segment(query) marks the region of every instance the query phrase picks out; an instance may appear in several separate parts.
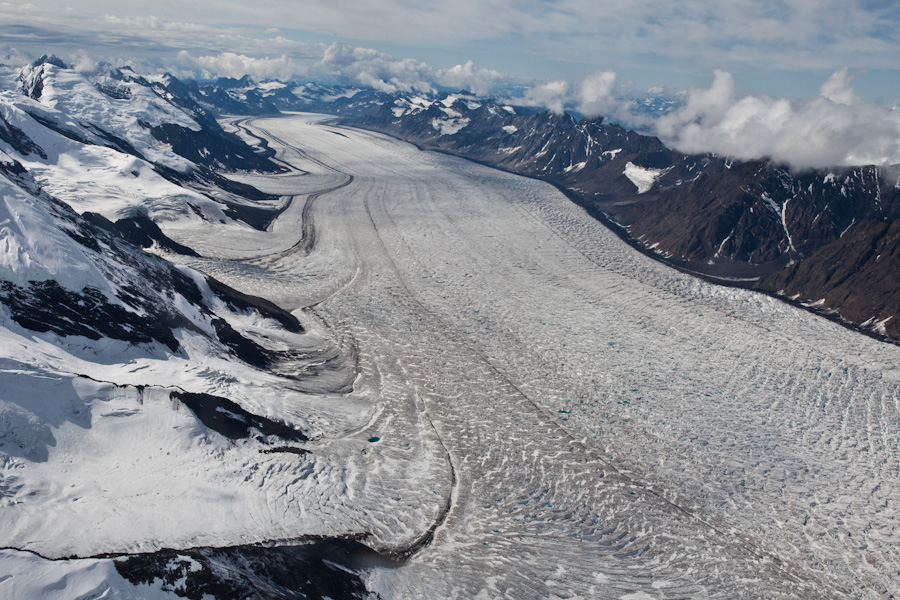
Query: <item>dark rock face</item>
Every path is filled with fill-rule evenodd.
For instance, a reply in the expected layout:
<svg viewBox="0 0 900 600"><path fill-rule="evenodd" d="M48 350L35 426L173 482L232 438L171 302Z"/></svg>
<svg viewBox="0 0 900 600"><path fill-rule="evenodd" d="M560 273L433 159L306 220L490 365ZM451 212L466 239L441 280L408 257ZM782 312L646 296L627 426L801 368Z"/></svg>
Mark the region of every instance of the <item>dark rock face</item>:
<svg viewBox="0 0 900 600"><path fill-rule="evenodd" d="M175 153L199 165L222 171L244 171L281 172L282 168L269 161L267 157L259 155L235 136L206 129L194 130L170 123L150 128L152 135L159 141L170 145Z"/></svg>
<svg viewBox="0 0 900 600"><path fill-rule="evenodd" d="M146 248L157 246L171 252L188 256L200 256L194 250L172 240L162 232L158 225L147 216L142 214L120 219L114 223L97 213L86 212L81 215L88 222L108 230L117 232L122 238L139 247Z"/></svg>
<svg viewBox="0 0 900 600"><path fill-rule="evenodd" d="M900 339L900 288L897 284L897 275L900 271L900 221L867 220L856 224L841 237L824 245L806 258L780 271L762 278L757 285L758 289L775 290L781 295L791 298L796 297L804 302L813 303L824 300L819 307L826 311L835 306L840 317L868 329L881 332L878 326L882 325L884 334L893 339Z"/></svg>
<svg viewBox="0 0 900 600"><path fill-rule="evenodd" d="M39 66L43 64L50 64L64 69L69 67L63 61L53 54L48 55L44 54L39 58L35 60L32 64L33 68Z"/></svg>
<svg viewBox="0 0 900 600"><path fill-rule="evenodd" d="M212 278L207 278L207 282L213 292L233 310L238 311L248 311L255 310L264 316L278 321L286 330L296 333L303 333L303 329L296 317L290 312L283 309L267 299L246 294L232 288Z"/></svg>
<svg viewBox="0 0 900 600"><path fill-rule="evenodd" d="M0 115L0 140L6 142L17 152L24 156L35 154L46 160L47 156L43 149L27 136L25 132L8 122Z"/></svg>
<svg viewBox="0 0 900 600"><path fill-rule="evenodd" d="M180 347L170 328L157 319L163 315L139 316L118 305L111 304L100 291L87 287L79 293L72 292L61 287L56 282L52 281L32 282L25 288L19 287L7 281L0 281L0 303L6 305L13 320L26 329L41 332L51 331L62 336L83 336L96 341L103 337L131 342L137 344L155 341L162 343L175 353Z"/></svg>
<svg viewBox="0 0 900 600"><path fill-rule="evenodd" d="M171 397L179 400L191 410L205 426L231 439L242 439L250 437L251 429L256 429L261 435L274 437L287 441L301 442L309 440L305 434L285 424L250 413L234 402L224 398L208 394L180 392L172 392Z"/></svg>
<svg viewBox="0 0 900 600"><path fill-rule="evenodd" d="M120 574L134 584L149 584L161 579L164 589L193 600L202 600L205 596L225 600L265 599L271 600L324 599L373 599L378 597L366 589L363 576L366 571L376 566L388 568L396 564L353 540L325 539L296 545L267 547L257 546L244 546L225 548L202 548L186 550L167 550L118 558L115 563Z"/></svg>

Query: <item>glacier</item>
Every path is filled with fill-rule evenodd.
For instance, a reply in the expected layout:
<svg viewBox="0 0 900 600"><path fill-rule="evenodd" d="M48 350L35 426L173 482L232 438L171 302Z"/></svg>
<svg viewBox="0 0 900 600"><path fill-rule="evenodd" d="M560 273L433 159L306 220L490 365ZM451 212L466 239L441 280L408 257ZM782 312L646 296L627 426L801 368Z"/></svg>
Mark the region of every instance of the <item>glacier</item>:
<svg viewBox="0 0 900 600"><path fill-rule="evenodd" d="M221 125L253 145L264 139L284 168L280 173L236 172L229 177L263 192L276 216L266 228L249 227L195 188L186 192L138 159L43 132L38 145L59 149L52 159L1 148L34 176L3 175L4 281L21 286L48 277L77 292L89 283L114 303L129 281L128 272L106 264L117 254L92 253L61 233L82 222L49 198L111 218L127 215L147 192L223 211L150 212L165 234L199 256L150 250L148 264L193 291L158 297L178 318L174 345L33 331L17 322L7 305L0 306L0 546L0 588L21 597L105 594L109 597L172 597L187 584L127 582L116 567L128 556L170 549L221 548L256 544L281 548L318 539L356 540L394 562L361 569L367 590L382 597L816 598L881 597L899 592L897 537L900 350L762 294L717 286L666 267L635 251L551 186L335 123L322 115L296 113L281 117L225 119ZM236 421L245 412L302 431L303 442L262 433L234 438L219 432L178 394L225 397L240 409L217 411ZM217 336L216 318L272 356L267 365L251 365ZM215 284L269 300L298 321L293 331L264 308L242 305ZM19 98L0 105L25 131L39 131L26 110L58 110ZM176 552L179 577L205 568ZM130 178L142 185L128 207L119 200ZM81 165L96 165L89 182L74 182Z"/></svg>

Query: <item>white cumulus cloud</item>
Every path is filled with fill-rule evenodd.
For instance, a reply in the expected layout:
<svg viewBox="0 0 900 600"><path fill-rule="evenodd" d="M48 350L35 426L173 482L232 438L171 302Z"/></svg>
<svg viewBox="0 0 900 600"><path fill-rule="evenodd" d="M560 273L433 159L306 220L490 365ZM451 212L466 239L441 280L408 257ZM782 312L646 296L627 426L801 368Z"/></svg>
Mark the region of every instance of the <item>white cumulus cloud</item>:
<svg viewBox="0 0 900 600"><path fill-rule="evenodd" d="M304 76L308 74L308 67L306 63L291 58L286 55L275 57L252 57L231 52L223 52L216 55L193 57L186 51L181 51L177 56L177 64L184 69L206 78L219 77L223 76L237 78L247 75L256 80L267 79L290 79Z"/></svg>
<svg viewBox="0 0 900 600"><path fill-rule="evenodd" d="M693 89L688 92L685 106L657 120L656 129L662 139L679 150L688 153L711 152L743 159L766 157L800 168L868 164L886 165L900 163L900 109L860 101L849 86L851 78L846 69L835 73L822 85L818 96L811 100L797 102L766 96L736 96L734 80L728 72L716 71L712 85L707 89Z"/></svg>
<svg viewBox="0 0 900 600"><path fill-rule="evenodd" d="M613 71L607 70L589 75L580 85L578 95L578 110L588 116L600 116L616 111L621 103L615 97L617 74Z"/></svg>
<svg viewBox="0 0 900 600"><path fill-rule="evenodd" d="M476 68L474 62L470 60L463 65L457 65L451 68L438 70L436 74L436 79L439 84L448 87L468 90L477 95L488 95L496 84L503 79L503 75L495 70Z"/></svg>
<svg viewBox="0 0 900 600"><path fill-rule="evenodd" d="M320 75L372 87L387 93L416 91L429 92L433 90L434 70L423 62L408 58L404 59L397 59L374 50L336 43L327 47L321 59L314 64L313 71Z"/></svg>
<svg viewBox="0 0 900 600"><path fill-rule="evenodd" d="M557 80L539 84L525 91L524 97L518 103L528 106L534 106L543 107L556 114L563 114L566 106L571 103L571 91L568 82L561 80Z"/></svg>

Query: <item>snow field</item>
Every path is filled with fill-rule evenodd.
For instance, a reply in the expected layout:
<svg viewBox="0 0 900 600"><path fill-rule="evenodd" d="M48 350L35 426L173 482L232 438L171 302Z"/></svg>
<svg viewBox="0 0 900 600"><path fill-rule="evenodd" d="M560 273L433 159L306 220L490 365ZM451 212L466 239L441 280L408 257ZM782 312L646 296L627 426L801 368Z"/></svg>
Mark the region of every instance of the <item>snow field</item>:
<svg viewBox="0 0 900 600"><path fill-rule="evenodd" d="M93 598L157 600L174 600L180 597L173 592L163 591L159 580L153 585L133 585L118 574L111 559L90 559L49 561L31 553L6 549L0 551L0 563L5 571L0 577L0 592L8 598L54 600L88 599Z"/></svg>

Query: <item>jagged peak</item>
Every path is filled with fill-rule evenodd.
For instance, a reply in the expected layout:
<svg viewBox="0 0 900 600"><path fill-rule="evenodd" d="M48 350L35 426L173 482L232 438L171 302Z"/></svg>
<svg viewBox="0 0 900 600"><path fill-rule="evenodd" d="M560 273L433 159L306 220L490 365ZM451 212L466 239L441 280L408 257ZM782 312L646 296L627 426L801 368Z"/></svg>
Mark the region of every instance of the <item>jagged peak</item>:
<svg viewBox="0 0 900 600"><path fill-rule="evenodd" d="M223 89L234 89L241 88L252 87L256 84L249 75L245 75L239 79L237 79L230 77L221 77L215 81L213 85Z"/></svg>
<svg viewBox="0 0 900 600"><path fill-rule="evenodd" d="M60 68L66 69L70 68L67 64L55 55L53 54L49 55L45 54L31 63L31 66L36 68L44 64L50 64L56 66Z"/></svg>

